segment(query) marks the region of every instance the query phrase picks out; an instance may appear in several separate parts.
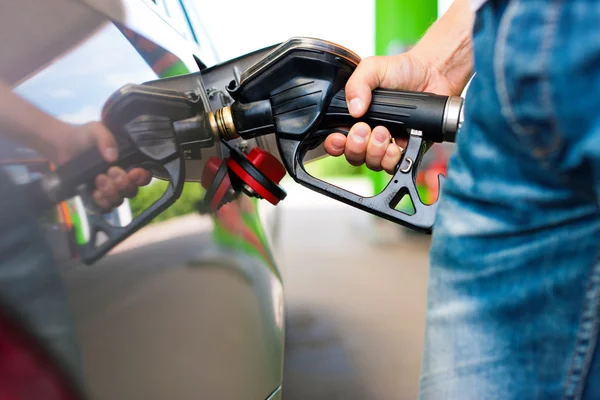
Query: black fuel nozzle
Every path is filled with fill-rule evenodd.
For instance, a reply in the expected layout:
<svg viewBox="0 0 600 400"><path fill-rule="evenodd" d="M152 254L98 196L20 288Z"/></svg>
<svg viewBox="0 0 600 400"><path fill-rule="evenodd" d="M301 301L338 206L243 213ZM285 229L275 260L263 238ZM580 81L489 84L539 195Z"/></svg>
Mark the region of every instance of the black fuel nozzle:
<svg viewBox="0 0 600 400"><path fill-rule="evenodd" d="M346 102L345 91L341 90L335 94L327 107L322 112L322 120L318 128L336 128L353 125L358 122L365 122L372 127L383 126L392 131L415 129L422 132L424 140L438 143L445 142L453 142L464 118L463 113L463 101L462 97L437 95L432 93L382 90L378 89L373 91L371 105L363 117L355 118L350 115ZM276 123L282 120L274 118L270 100L264 100L248 103L236 102L216 112L218 135L226 141L239 137L248 139L276 132L281 134L283 128ZM306 115L299 114L297 123L293 124L286 120L287 125L301 125ZM296 94L298 98L304 94Z"/></svg>
<svg viewBox="0 0 600 400"><path fill-rule="evenodd" d="M239 137L249 139L271 133L275 135L279 156L289 174L295 181L318 192L374 214L414 229L427 232L431 230L437 203L427 205L421 202L416 187L417 169L429 143L454 142L463 118L463 98L418 92L380 90L373 91L371 105L361 118L353 118L348 111L344 87L360 61L360 57L345 48L323 40L304 38L292 38L275 49L243 73L239 82L234 81L226 88L235 101L232 105L216 111L214 115L218 136L227 141ZM311 176L304 167L307 154L324 141L329 133L350 126L360 121L367 122L371 127L384 126L395 136L407 136L409 141L390 182L383 192L373 197L359 196ZM394 208L404 195L410 196L416 212L410 216Z"/></svg>
<svg viewBox="0 0 600 400"><path fill-rule="evenodd" d="M37 180L25 185L22 189L40 210L50 208L59 202L78 195L89 199L97 175L106 172L113 164L126 169L141 167L153 171L159 171L169 184L163 196L134 218L126 227L112 226L100 212L94 211L87 214L90 232L88 242L79 246L79 254L85 263L93 263L115 246L147 223L172 204L181 195L185 177L184 149L188 146L212 146L215 136L210 127L209 115L199 110L194 100L184 93L150 86L129 84L121 88L108 99L103 109L102 120L115 137L118 145L119 158L114 164L107 163L96 148L92 148ZM103 235L107 240L98 240Z"/></svg>

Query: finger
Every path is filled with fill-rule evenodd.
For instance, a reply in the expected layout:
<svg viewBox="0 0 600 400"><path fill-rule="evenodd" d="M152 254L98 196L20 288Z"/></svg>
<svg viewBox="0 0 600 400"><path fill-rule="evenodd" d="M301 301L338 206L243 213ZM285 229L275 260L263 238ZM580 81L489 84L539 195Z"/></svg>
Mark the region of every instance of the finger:
<svg viewBox="0 0 600 400"><path fill-rule="evenodd" d="M381 162L382 168L387 172L391 174L395 173L396 167L399 162L401 154L399 147L395 143L390 143L388 146L384 156Z"/></svg>
<svg viewBox="0 0 600 400"><path fill-rule="evenodd" d="M328 154L337 157L343 155L346 144L346 136L341 133L336 132L329 135L326 139L324 143L324 147Z"/></svg>
<svg viewBox="0 0 600 400"><path fill-rule="evenodd" d="M152 173L142 168L132 168L128 173L129 179L133 182L138 186L145 186L149 184L152 178Z"/></svg>
<svg viewBox="0 0 600 400"><path fill-rule="evenodd" d="M109 202L103 195L101 191L97 189L97 190L94 191L92 195L94 202L98 208L104 212L108 212L113 207L111 207Z"/></svg>
<svg viewBox="0 0 600 400"><path fill-rule="evenodd" d="M375 171L380 171L383 169L381 163L390 142L391 136L388 130L385 127L379 126L372 131L367 147L365 160L368 168Z"/></svg>
<svg viewBox="0 0 600 400"><path fill-rule="evenodd" d="M104 124L97 122L93 122L88 124L89 129L96 140L97 147L100 152L103 156L105 160L110 163L115 162L118 158L118 147L116 141L110 131L106 128Z"/></svg>
<svg viewBox="0 0 600 400"><path fill-rule="evenodd" d="M380 86L385 76L389 61L389 57L369 57L361 61L347 82L345 87L347 104L350 113L353 117L358 118L362 116L366 111L371 101L372 96L371 92Z"/></svg>
<svg viewBox="0 0 600 400"><path fill-rule="evenodd" d="M101 174L96 177L96 188L100 193L101 197L103 201L101 206L106 209L104 206L108 204L108 209L113 208L119 205L123 202L123 198L119 195L117 189L110 178L106 174Z"/></svg>
<svg viewBox="0 0 600 400"><path fill-rule="evenodd" d="M371 131L369 126L363 122L359 122L353 126L348 134L344 153L348 162L352 165L359 166L363 164L365 160L367 145Z"/></svg>
<svg viewBox="0 0 600 400"><path fill-rule="evenodd" d="M117 191L120 197L134 197L137 192L137 185L130 179L128 175L123 169L119 167L113 166L107 172L107 174L111 180Z"/></svg>

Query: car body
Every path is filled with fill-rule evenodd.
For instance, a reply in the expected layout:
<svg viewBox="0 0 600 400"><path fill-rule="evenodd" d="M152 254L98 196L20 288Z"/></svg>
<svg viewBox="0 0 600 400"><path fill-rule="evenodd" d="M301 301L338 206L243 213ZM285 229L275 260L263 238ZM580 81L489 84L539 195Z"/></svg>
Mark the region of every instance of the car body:
<svg viewBox="0 0 600 400"><path fill-rule="evenodd" d="M89 267L75 262L73 224L85 231L84 222L74 223L71 217L85 215L83 208L72 202L59 205L49 236L54 248L67 246L56 255L61 259L61 273L71 304L82 351L84 390L94 399L279 399L281 395L284 341L284 308L281 276L272 247L273 235L272 209L258 205L257 200L242 196L201 221L206 221L205 231L177 240L167 236L151 244L112 255ZM10 40L0 39L3 54L12 54L11 60L2 63L0 75L16 92L44 110L68 122L81 123L100 119L103 103L116 90L127 83L141 83L198 71L212 71L210 88L201 79L194 83L207 107L216 108L228 99L218 95L219 89L264 52L240 60L219 64L218 54L203 28L201 19L214 17L203 15L193 0L46 0L42 2L25 0L1 5L1 32L10 34ZM34 162L47 166L48 162L15 143L2 143L4 164L19 167L16 174L26 181L35 177L40 168L21 168ZM212 156L222 157L224 149L217 145L186 161L186 179L199 182L205 161ZM125 224L133 218L126 203L109 217L115 224ZM251 140L245 146L257 146Z"/></svg>

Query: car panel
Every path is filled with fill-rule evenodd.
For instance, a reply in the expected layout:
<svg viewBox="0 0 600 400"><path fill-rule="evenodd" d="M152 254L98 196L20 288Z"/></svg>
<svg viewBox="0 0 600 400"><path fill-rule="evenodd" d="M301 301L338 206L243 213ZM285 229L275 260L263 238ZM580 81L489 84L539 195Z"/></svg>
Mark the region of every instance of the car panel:
<svg viewBox="0 0 600 400"><path fill-rule="evenodd" d="M259 216L255 199L242 196L203 220L207 231L180 238L176 228L171 238L113 255L88 268L74 263L61 269L75 317L83 352L85 382L93 398L103 399L158 398L197 398L264 399L272 395L281 384L283 356L283 294L280 276L265 228ZM38 4L36 14L50 8L66 11L64 26L72 27L80 12L91 25L86 31L66 29L51 37L56 43L33 60L22 57L20 62L27 63L18 74L7 73L15 64L0 69L1 76L16 85L15 91L49 113L71 123L81 123L100 118L101 108L106 98L123 84L138 83L198 69L197 57L205 65L213 65L217 58L209 44L203 42L204 33L196 35L199 43L191 42L171 26L176 23L159 12L161 8L146 0L107 1L87 0L80 1L48 0ZM186 170L201 172L204 161L211 155L221 156L221 149L217 146L212 150L201 152L202 159L186 161ZM161 50L172 63L165 67L149 48ZM195 88L201 96L206 92L200 73ZM40 43L31 42L27 54L36 54ZM40 30L57 22L40 18ZM200 175L191 175L196 181Z"/></svg>

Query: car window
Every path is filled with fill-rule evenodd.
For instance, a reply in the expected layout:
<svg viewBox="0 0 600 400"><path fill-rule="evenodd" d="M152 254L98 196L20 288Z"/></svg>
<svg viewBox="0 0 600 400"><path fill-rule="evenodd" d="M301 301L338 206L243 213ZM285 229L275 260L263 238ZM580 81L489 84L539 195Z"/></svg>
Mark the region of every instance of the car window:
<svg viewBox="0 0 600 400"><path fill-rule="evenodd" d="M220 60L218 52L211 41L205 25L202 19L202 15L198 9L198 2L194 0L181 0L189 22L192 28L202 53L204 57L203 61L208 65L212 63L210 61L214 59L216 64Z"/></svg>
<svg viewBox="0 0 600 400"><path fill-rule="evenodd" d="M171 25L185 38L190 41L197 42L195 35L191 28L186 14L179 0L152 0L170 20Z"/></svg>

